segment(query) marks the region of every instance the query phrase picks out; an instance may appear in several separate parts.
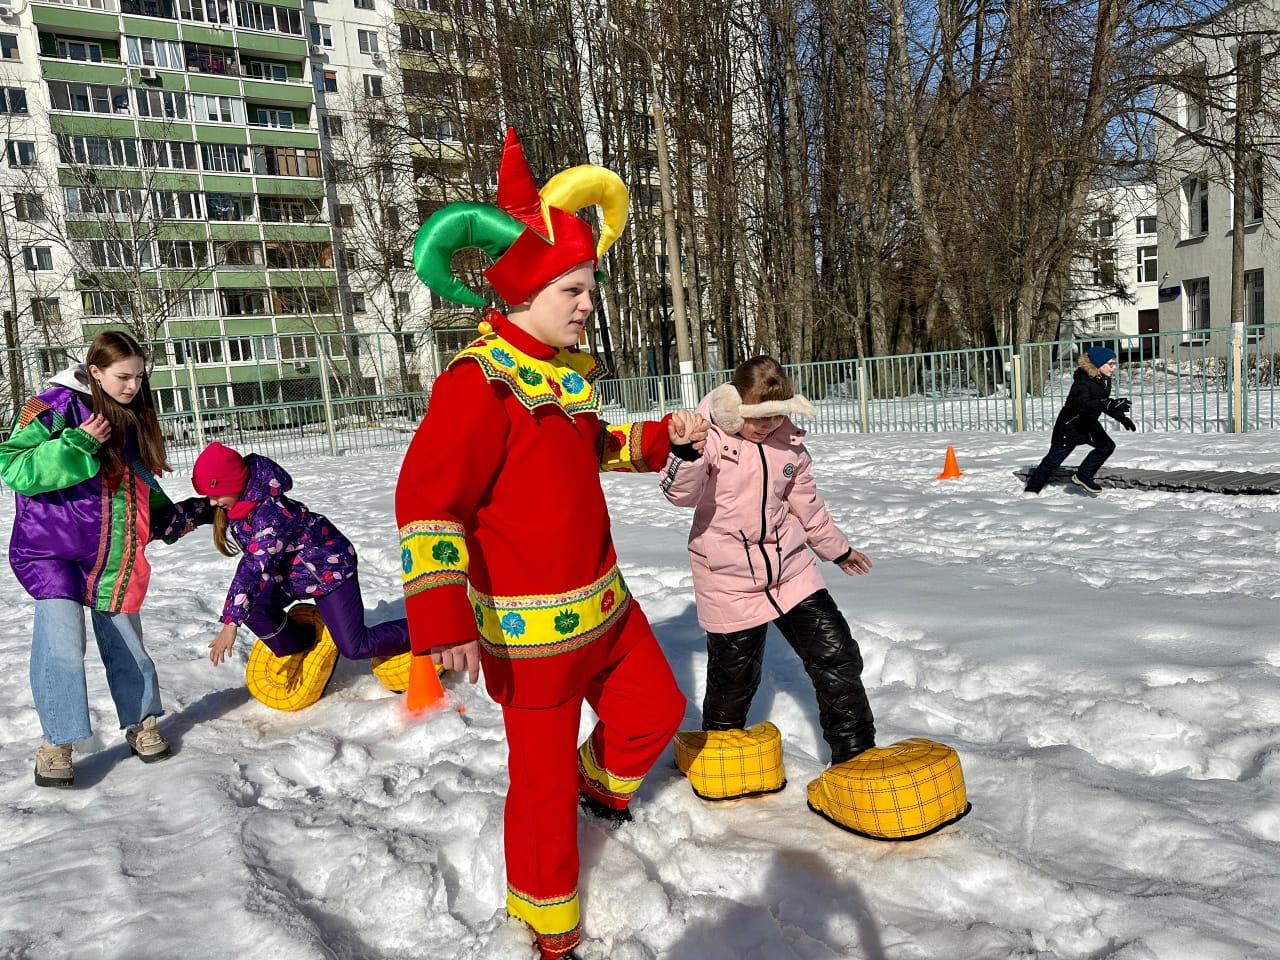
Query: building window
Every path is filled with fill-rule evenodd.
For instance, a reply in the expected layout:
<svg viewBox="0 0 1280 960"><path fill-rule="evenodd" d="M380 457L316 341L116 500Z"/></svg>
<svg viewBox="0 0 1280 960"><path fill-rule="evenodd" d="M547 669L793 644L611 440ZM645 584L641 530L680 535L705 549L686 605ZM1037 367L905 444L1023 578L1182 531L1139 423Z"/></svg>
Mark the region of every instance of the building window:
<svg viewBox="0 0 1280 960"><path fill-rule="evenodd" d="M359 51L363 54L377 56L379 52L378 40L378 36L376 32L367 30L357 30L357 34Z"/></svg>
<svg viewBox="0 0 1280 960"><path fill-rule="evenodd" d="M338 224L345 227L354 226L355 221L354 208L351 204L338 204Z"/></svg>
<svg viewBox="0 0 1280 960"><path fill-rule="evenodd" d="M317 91L332 93L336 93L338 89L337 75L335 70L326 70L318 71L314 76L315 86Z"/></svg>
<svg viewBox="0 0 1280 960"><path fill-rule="evenodd" d="M1140 236L1155 235L1157 231L1157 219L1154 215L1138 216L1135 221L1135 233Z"/></svg>
<svg viewBox="0 0 1280 960"><path fill-rule="evenodd" d="M1115 267L1116 251L1112 248L1096 250L1094 257L1093 282L1095 286L1110 287L1115 286Z"/></svg>
<svg viewBox="0 0 1280 960"><path fill-rule="evenodd" d="M1137 283L1156 283L1159 278L1157 253L1158 249L1155 245L1137 248Z"/></svg>
<svg viewBox="0 0 1280 960"><path fill-rule="evenodd" d="M42 195L29 193L16 193L15 198L15 215L18 220L27 221L42 221L47 220L47 213Z"/></svg>
<svg viewBox="0 0 1280 960"><path fill-rule="evenodd" d="M1257 269L1244 271L1245 317L1245 324L1252 326L1260 325L1266 322L1265 318L1263 269Z"/></svg>
<svg viewBox="0 0 1280 960"><path fill-rule="evenodd" d="M28 113L28 103L25 89L18 87L0 88L0 113L9 113L24 114Z"/></svg>
<svg viewBox="0 0 1280 960"><path fill-rule="evenodd" d="M351 300L353 313L366 313L366 300L364 292L351 292Z"/></svg>
<svg viewBox="0 0 1280 960"><path fill-rule="evenodd" d="M354 0L354 8L370 10L374 9L374 0Z"/></svg>
<svg viewBox="0 0 1280 960"><path fill-rule="evenodd" d="M343 121L341 117L335 116L327 116L323 118L324 129L328 136L335 138L339 138L343 136Z"/></svg>
<svg viewBox="0 0 1280 960"><path fill-rule="evenodd" d="M1108 239L1114 236L1115 230L1115 220L1108 217L1101 217L1095 220L1093 230L1094 237L1100 239Z"/></svg>
<svg viewBox="0 0 1280 960"><path fill-rule="evenodd" d="M1242 161L1241 172L1244 179L1244 223L1249 224L1257 224L1263 219L1264 173L1264 161L1262 155L1251 151Z"/></svg>
<svg viewBox="0 0 1280 960"><path fill-rule="evenodd" d="M28 271L53 271L52 248L47 246L24 246L22 250L24 265Z"/></svg>
<svg viewBox="0 0 1280 960"><path fill-rule="evenodd" d="M31 301L32 313L35 323L44 333L61 324L62 317L58 298L36 298Z"/></svg>
<svg viewBox="0 0 1280 960"><path fill-rule="evenodd" d="M407 313L411 308L411 301L410 294L406 291L397 291L397 306L400 313Z"/></svg>
<svg viewBox="0 0 1280 960"><path fill-rule="evenodd" d="M334 44L333 43L331 26L329 24L317 23L310 23L309 28L310 43L314 45L332 48Z"/></svg>
<svg viewBox="0 0 1280 960"><path fill-rule="evenodd" d="M1251 39L1240 44L1236 51L1236 61L1237 109L1241 111L1251 111L1257 108L1261 101L1262 83L1262 57L1261 40Z"/></svg>
<svg viewBox="0 0 1280 960"><path fill-rule="evenodd" d="M364 75L364 82L365 94L370 97L379 98L383 97L383 78L379 75Z"/></svg>
<svg viewBox="0 0 1280 960"><path fill-rule="evenodd" d="M1187 132L1196 132L1204 129L1207 124L1208 83L1205 65L1199 65L1183 73L1182 77L1183 87L1182 95L1183 107L1183 120Z"/></svg>
<svg viewBox="0 0 1280 960"><path fill-rule="evenodd" d="M0 58L11 60L21 60L18 48L18 38L16 34L0 33Z"/></svg>
<svg viewBox="0 0 1280 960"><path fill-rule="evenodd" d="M1098 333L1113 332L1118 330L1119 322L1119 317L1118 313L1103 313L1095 315L1094 320L1094 332Z"/></svg>
<svg viewBox="0 0 1280 960"><path fill-rule="evenodd" d="M1187 316L1187 329L1194 331L1207 330L1210 326L1210 289L1209 278L1203 277L1184 281L1184 287Z"/></svg>
<svg viewBox="0 0 1280 960"><path fill-rule="evenodd" d="M294 114L288 110L260 109L256 111L257 125L262 126L289 129L294 127Z"/></svg>
<svg viewBox="0 0 1280 960"><path fill-rule="evenodd" d="M30 141L22 141L8 140L6 147L6 151L8 162L11 167L30 167L35 165L36 160L35 143Z"/></svg>
<svg viewBox="0 0 1280 960"><path fill-rule="evenodd" d="M1203 236L1209 232L1209 195L1207 178L1201 174L1185 178L1182 184L1183 214L1183 238Z"/></svg>
<svg viewBox="0 0 1280 960"><path fill-rule="evenodd" d="M56 44L57 53L60 58L88 62L101 62L103 58L101 44L94 42L78 40L57 39Z"/></svg>
<svg viewBox="0 0 1280 960"><path fill-rule="evenodd" d="M288 81L287 68L282 64L259 61L251 61L246 64L246 74L257 79L282 82Z"/></svg>

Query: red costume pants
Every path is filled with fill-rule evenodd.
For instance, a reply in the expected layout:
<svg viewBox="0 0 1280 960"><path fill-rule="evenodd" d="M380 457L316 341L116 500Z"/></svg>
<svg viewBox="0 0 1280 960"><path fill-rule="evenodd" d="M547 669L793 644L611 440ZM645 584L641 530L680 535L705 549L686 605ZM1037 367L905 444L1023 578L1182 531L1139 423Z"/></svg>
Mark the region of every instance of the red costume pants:
<svg viewBox="0 0 1280 960"><path fill-rule="evenodd" d="M579 693L560 705L538 709L503 707L509 751L509 788L505 809L505 844L509 913L525 921L535 932L543 958L560 957L579 943L577 814L580 789L614 808L624 808L683 720L685 701L643 612L634 602L623 621L591 645L603 644L601 665L582 680ZM589 738L579 748L577 740L584 699L600 718Z"/></svg>

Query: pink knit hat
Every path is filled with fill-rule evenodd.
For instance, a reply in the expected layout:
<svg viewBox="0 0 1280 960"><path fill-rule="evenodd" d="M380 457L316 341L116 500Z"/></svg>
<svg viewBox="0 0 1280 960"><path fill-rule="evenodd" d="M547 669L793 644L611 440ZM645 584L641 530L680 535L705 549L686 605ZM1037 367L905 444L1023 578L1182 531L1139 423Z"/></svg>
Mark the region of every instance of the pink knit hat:
<svg viewBox="0 0 1280 960"><path fill-rule="evenodd" d="M197 493L204 496L234 496L239 498L246 486L249 474L248 466L244 458L233 449L215 441L206 446L195 462L193 469L192 482Z"/></svg>

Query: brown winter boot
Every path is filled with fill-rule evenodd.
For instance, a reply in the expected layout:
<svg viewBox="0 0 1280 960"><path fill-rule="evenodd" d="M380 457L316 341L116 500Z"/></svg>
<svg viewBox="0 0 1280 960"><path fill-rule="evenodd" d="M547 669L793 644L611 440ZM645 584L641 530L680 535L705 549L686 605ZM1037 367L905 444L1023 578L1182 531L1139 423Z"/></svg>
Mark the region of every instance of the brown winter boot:
<svg viewBox="0 0 1280 960"><path fill-rule="evenodd" d="M165 759L170 755L170 745L158 731L156 717L148 716L139 724L128 728L126 732L126 740L132 752L144 762L149 763Z"/></svg>
<svg viewBox="0 0 1280 960"><path fill-rule="evenodd" d="M44 787L72 787L74 782L74 773L72 763L72 744L53 745L44 740L36 753L35 778L36 785Z"/></svg>

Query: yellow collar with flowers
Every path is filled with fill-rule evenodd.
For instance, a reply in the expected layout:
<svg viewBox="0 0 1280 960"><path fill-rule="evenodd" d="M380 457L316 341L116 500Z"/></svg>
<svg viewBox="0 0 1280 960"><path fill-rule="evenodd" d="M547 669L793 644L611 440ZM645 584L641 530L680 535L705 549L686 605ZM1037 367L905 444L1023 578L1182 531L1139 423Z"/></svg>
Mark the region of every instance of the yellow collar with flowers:
<svg viewBox="0 0 1280 960"><path fill-rule="evenodd" d="M494 331L481 336L458 353L449 363L450 367L467 358L478 361L489 382L500 382L508 386L515 398L531 411L540 406L551 404L558 406L570 416L587 412L600 412L600 403L592 384L606 374L604 366L591 354L561 349L549 359L537 359L518 349Z"/></svg>

